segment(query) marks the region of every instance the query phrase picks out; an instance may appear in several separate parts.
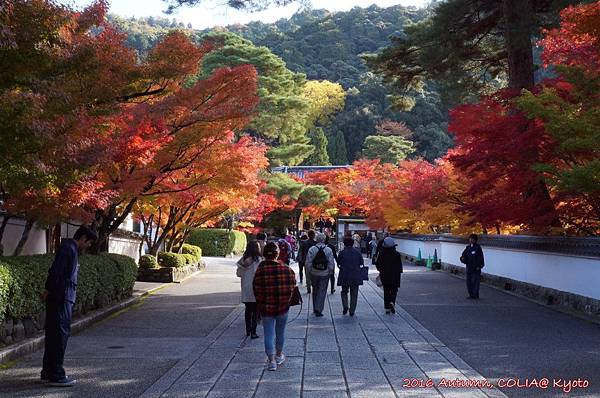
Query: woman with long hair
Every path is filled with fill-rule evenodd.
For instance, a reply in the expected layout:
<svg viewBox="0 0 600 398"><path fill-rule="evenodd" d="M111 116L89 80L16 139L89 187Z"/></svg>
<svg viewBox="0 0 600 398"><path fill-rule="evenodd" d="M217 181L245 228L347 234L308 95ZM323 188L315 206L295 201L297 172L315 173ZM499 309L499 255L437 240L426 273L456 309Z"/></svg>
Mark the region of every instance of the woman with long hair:
<svg viewBox="0 0 600 398"><path fill-rule="evenodd" d="M270 242L265 245L263 253L265 260L261 262L256 271L253 284L254 293L258 309L263 321L265 351L267 356L267 369L274 372L285 360L283 349L285 338L285 331L290 303L296 283L295 273L290 267L283 265L278 261L279 251L276 243Z"/></svg>
<svg viewBox="0 0 600 398"><path fill-rule="evenodd" d="M245 313L246 335L254 339L258 338L256 331L258 320L258 313L256 299L253 290L253 282L256 270L263 259L261 253L258 241L250 241L241 259L238 261L236 275L241 278L241 300L245 305Z"/></svg>

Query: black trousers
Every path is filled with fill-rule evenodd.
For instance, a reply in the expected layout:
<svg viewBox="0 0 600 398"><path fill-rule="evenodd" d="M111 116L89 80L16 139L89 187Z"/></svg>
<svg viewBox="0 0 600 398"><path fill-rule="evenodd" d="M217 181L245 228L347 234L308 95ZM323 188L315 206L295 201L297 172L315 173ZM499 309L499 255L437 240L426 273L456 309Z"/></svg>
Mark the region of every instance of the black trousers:
<svg viewBox="0 0 600 398"><path fill-rule="evenodd" d="M475 272L466 272L466 280L468 293L471 298L479 298L479 290L480 286L481 272L473 271Z"/></svg>
<svg viewBox="0 0 600 398"><path fill-rule="evenodd" d="M335 273L331 273L329 277L329 281L331 285L330 289L332 293L334 292L335 288Z"/></svg>
<svg viewBox="0 0 600 398"><path fill-rule="evenodd" d="M257 302L244 302L245 306L245 315L246 333L256 333L257 325L258 321L258 317Z"/></svg>
<svg viewBox="0 0 600 398"><path fill-rule="evenodd" d="M65 353L70 332L72 315L73 304L69 302L58 302L46 301L45 347L43 361L43 368L41 373L41 377L50 379L52 381L57 381L62 379L66 376L65 371L63 366Z"/></svg>
<svg viewBox="0 0 600 398"><path fill-rule="evenodd" d="M391 309L392 305L391 304L395 305L397 296L398 288L397 286L393 285L383 285L384 297L384 308L387 309Z"/></svg>
<svg viewBox="0 0 600 398"><path fill-rule="evenodd" d="M298 264L299 272L299 279L302 284L303 279L305 264L304 266L304 262L300 262L299 260Z"/></svg>

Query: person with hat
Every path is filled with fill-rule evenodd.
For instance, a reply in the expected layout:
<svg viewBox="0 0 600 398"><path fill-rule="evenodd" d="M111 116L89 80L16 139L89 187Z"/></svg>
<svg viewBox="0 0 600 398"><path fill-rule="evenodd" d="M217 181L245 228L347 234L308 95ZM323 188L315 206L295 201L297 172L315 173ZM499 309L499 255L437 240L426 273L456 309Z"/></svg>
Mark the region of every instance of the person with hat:
<svg viewBox="0 0 600 398"><path fill-rule="evenodd" d="M315 234L316 244L309 249L306 258L306 270L308 275L310 275L310 282L312 286L313 311L316 317L322 317L327 293L327 289L330 279L330 275L334 272L335 266L335 261L332 250L325 243L325 235L321 233Z"/></svg>
<svg viewBox="0 0 600 398"><path fill-rule="evenodd" d="M469 295L466 299L479 299L479 291L481 275L481 270L484 266L484 255L481 246L477 243L478 239L478 235L472 234L469 237L469 244L464 250L459 260L466 266L466 280L468 293Z"/></svg>
<svg viewBox="0 0 600 398"><path fill-rule="evenodd" d="M400 253L396 249L396 244L393 238L389 237L384 238L376 261L376 267L380 274L380 279L383 286L384 294L384 306L386 314L395 313L395 306L398 289L400 286L401 276L403 269L401 257Z"/></svg>

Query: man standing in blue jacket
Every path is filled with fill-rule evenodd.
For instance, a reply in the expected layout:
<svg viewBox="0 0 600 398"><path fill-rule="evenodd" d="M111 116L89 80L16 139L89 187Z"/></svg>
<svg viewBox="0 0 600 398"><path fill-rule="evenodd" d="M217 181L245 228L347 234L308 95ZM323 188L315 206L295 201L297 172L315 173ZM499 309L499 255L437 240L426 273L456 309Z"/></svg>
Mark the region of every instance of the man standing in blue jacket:
<svg viewBox="0 0 600 398"><path fill-rule="evenodd" d="M64 239L49 270L44 292L42 296L46 303L45 346L41 376L42 381L48 381L52 386L63 387L69 387L74 385L76 381L67 377L63 365L65 352L70 331L73 304L75 304L78 273L79 269L78 254L86 250L97 238L96 232L85 226L81 226L75 233L73 239Z"/></svg>
<svg viewBox="0 0 600 398"><path fill-rule="evenodd" d="M466 266L466 280L468 292L468 299L479 299L479 291L481 275L481 270L484 266L484 255L481 246L477 243L478 239L477 235L471 234L469 238L469 245L464 250L459 260Z"/></svg>

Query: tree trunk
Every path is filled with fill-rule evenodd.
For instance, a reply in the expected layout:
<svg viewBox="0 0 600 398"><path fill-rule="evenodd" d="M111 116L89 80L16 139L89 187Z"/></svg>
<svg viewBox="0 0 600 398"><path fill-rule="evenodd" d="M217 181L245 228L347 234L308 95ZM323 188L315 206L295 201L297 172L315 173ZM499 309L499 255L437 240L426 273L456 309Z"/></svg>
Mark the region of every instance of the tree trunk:
<svg viewBox="0 0 600 398"><path fill-rule="evenodd" d="M505 39L508 59L509 79L509 87L520 90L525 89L530 90L534 85L534 65L533 58L532 37L534 33L534 18L531 0L503 0L503 9L505 28Z"/></svg>
<svg viewBox="0 0 600 398"><path fill-rule="evenodd" d="M26 222L25 226L20 239L13 253L13 256L17 256L20 255L29 237L29 234L35 222L33 219L28 219Z"/></svg>
<svg viewBox="0 0 600 398"><path fill-rule="evenodd" d="M0 225L0 256L4 256L4 248L2 244L5 229L11 217L9 215L5 214L6 215L3 215L2 223Z"/></svg>
<svg viewBox="0 0 600 398"><path fill-rule="evenodd" d="M131 212L138 198L132 198L118 215L116 203L112 205L107 209L98 211L96 215L96 219L94 223L98 236L98 240L92 245L88 251L91 254L96 254L108 251L108 239L113 232L117 230Z"/></svg>

